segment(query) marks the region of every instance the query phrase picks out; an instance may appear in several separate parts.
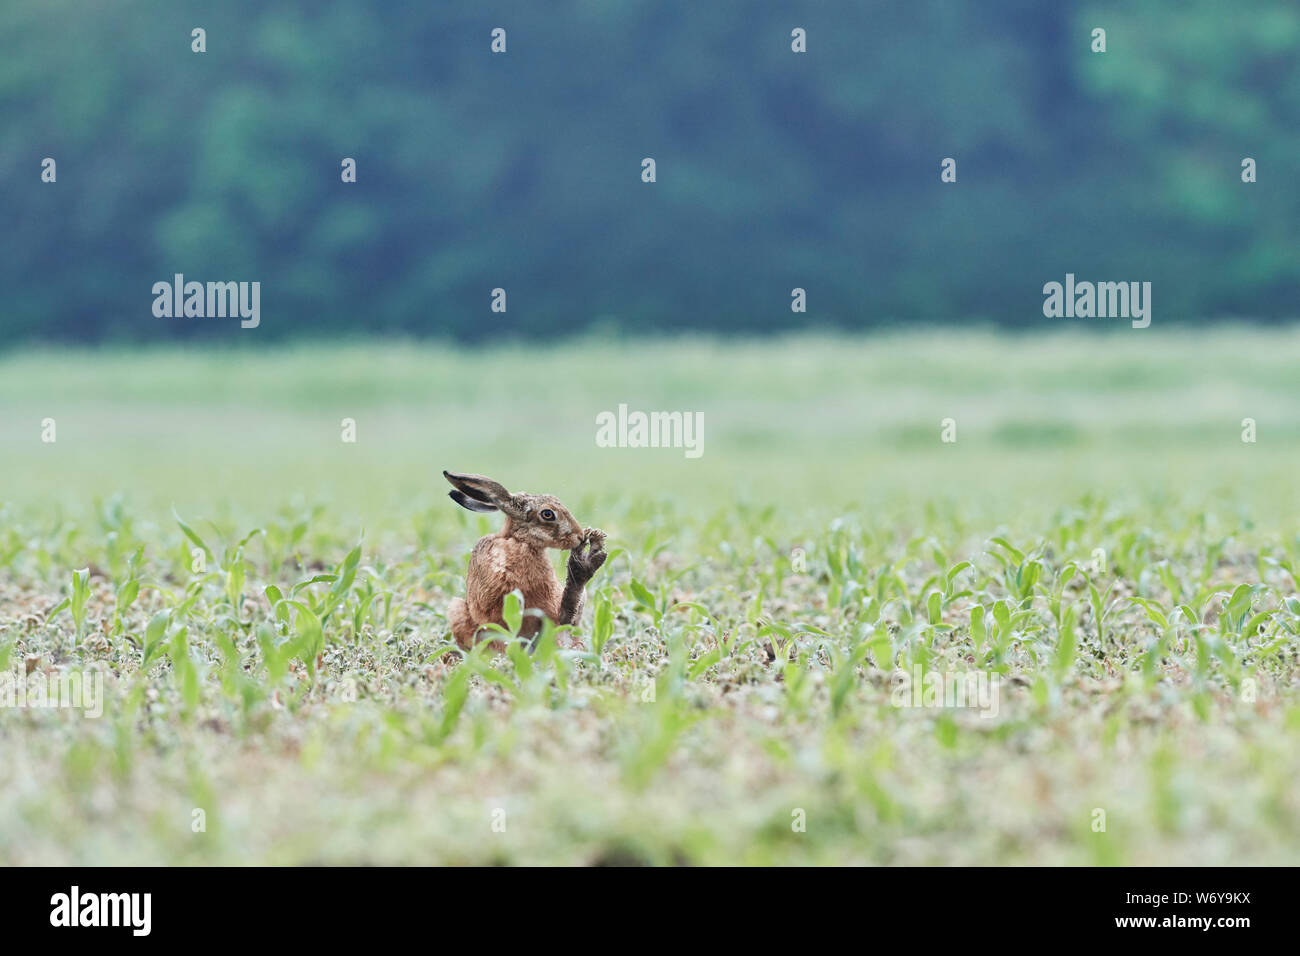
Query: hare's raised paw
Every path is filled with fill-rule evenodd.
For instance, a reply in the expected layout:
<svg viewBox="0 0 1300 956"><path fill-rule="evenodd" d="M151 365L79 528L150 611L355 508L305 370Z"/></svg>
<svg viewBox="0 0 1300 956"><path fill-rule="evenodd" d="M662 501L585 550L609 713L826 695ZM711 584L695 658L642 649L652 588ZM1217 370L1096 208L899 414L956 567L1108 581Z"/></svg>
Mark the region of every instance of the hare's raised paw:
<svg viewBox="0 0 1300 956"><path fill-rule="evenodd" d="M584 530L583 541L569 553L568 572L571 577L585 584L605 562L607 555L603 548L605 533L597 529L588 528Z"/></svg>
<svg viewBox="0 0 1300 956"><path fill-rule="evenodd" d="M587 550L584 561L591 574L598 570L605 561L607 557L604 547L606 535L601 529L589 528L584 531L584 544Z"/></svg>

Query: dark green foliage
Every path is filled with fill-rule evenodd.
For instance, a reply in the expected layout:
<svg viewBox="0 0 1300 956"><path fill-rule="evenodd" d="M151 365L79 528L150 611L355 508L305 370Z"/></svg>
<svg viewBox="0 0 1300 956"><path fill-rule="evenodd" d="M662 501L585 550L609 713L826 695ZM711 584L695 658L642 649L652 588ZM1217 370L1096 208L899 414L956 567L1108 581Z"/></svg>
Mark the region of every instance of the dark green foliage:
<svg viewBox="0 0 1300 956"><path fill-rule="evenodd" d="M72 3L67 0L10 0L0 11L0 192L6 222L0 250L0 341L234 336L237 321L153 318L151 285L182 271L189 279L261 281L264 338L404 331L479 341L586 329L755 331L818 325L861 327L915 320L990 320L1014 326L1042 323L1041 285L1075 271L1080 277L1153 281L1157 323L1232 314L1289 318L1300 293L1300 260L1296 259L1300 12L1292 3L1152 0L1141 5L1029 0L727 4L662 0L613 4L506 0L487 6L417 2ZM958 158L958 183L940 183L940 159ZM1240 182L1242 157L1259 161L1259 183ZM808 289L808 314L790 312L790 290ZM357 158L358 183L340 183L342 157ZM489 31L508 30L508 53L491 54ZM58 184L40 182L40 160L58 160ZM791 53L790 30L807 29L809 53ZM1090 52L1090 30L1107 28L1108 53ZM492 288L508 290L508 313L489 311ZM640 161L655 157L659 182L641 183ZM207 29L207 53L190 52L192 27Z"/></svg>

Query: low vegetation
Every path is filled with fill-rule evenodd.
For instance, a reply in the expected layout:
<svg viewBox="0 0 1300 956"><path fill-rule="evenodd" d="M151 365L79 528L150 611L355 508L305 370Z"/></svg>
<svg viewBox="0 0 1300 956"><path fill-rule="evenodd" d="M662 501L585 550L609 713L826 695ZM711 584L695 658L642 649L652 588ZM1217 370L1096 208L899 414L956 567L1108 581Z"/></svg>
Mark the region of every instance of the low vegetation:
<svg viewBox="0 0 1300 956"><path fill-rule="evenodd" d="M726 375L705 375L711 343L670 343L633 352L593 343L577 348L591 379L466 392L467 382L520 358L510 351L320 350L265 355L154 353L63 358L64 388L50 385L55 358L29 354L0 361L7 491L0 517L0 670L30 691L75 673L102 681L102 716L45 706L0 706L0 862L29 863L851 863L1295 863L1300 825L1300 612L1294 480L1295 341L1168 341L1158 362L1111 339L1009 341L972 336L965 360L934 358L925 339L784 342L741 348ZM497 523L448 502L439 467L494 473L523 490L557 492L583 521L608 531L610 559L591 584L584 627L462 656L449 639L445 607L461 590L470 546ZM619 404L703 412L709 440L698 462L669 449L596 448L594 416ZM1242 418L1259 419L1258 442L1242 443ZM1069 377L1039 373L1046 360L1073 365ZM940 441L943 417L956 420L957 442ZM354 419L357 442L339 441L342 418ZM57 441L40 442L42 419L56 420ZM912 386L888 380L911 361Z"/></svg>

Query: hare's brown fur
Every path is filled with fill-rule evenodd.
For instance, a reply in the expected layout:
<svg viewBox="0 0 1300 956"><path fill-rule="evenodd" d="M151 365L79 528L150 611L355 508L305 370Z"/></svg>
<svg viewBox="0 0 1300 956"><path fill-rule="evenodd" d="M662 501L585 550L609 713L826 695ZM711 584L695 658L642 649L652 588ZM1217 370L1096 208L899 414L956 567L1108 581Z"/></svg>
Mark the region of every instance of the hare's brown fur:
<svg viewBox="0 0 1300 956"><path fill-rule="evenodd" d="M501 511L507 516L503 530L479 539L471 554L464 599L454 599L448 609L448 620L457 645L467 649L479 639L480 631L488 624L504 625L502 613L505 596L517 589L523 594L525 610L536 609L558 624L578 624L585 601L584 585L605 561L604 533L597 529L583 528L559 500L549 495L510 494L498 483L480 476L443 473L458 490L451 497L472 511ZM547 547L570 551L566 583L562 586L546 553ZM541 627L536 616L526 616L522 629L524 637L533 637ZM494 641L494 649L504 649L500 641Z"/></svg>

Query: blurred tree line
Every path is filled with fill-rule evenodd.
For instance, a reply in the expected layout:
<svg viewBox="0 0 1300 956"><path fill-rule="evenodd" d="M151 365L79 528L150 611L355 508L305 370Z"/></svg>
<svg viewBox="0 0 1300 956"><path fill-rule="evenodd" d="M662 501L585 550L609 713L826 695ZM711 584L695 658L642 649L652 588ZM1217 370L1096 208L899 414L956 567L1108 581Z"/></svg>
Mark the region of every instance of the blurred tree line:
<svg viewBox="0 0 1300 956"><path fill-rule="evenodd" d="M64 0L8 0L0 10L0 202L6 214L0 269L0 342L234 336L237 321L153 317L151 285L173 278L262 282L262 337L401 331L479 341L589 329L754 331L814 326L861 327L922 320L1042 324L1042 284L1064 277L1152 281L1154 324L1240 315L1279 320L1296 314L1300 259L1294 255L1300 158L1300 8L1281 0L1146 0L1140 5L1062 0L920 0L897 4L811 0L778 4L572 0L482 3L129 0L97 5ZM357 183L340 182L342 158L357 159ZM957 159L957 183L940 182L942 158ZM507 30L507 53L489 51L493 27ZM1258 183L1241 182L1242 158L1258 161ZM792 288L807 289L807 314L791 312ZM57 160L57 183L41 183L42 158ZM791 52L792 28L806 29L808 53ZM657 183L641 182L642 158L656 159ZM492 289L506 289L507 312L490 311ZM206 29L206 53L191 52L192 28ZM1107 52L1091 52L1095 27L1106 29Z"/></svg>

